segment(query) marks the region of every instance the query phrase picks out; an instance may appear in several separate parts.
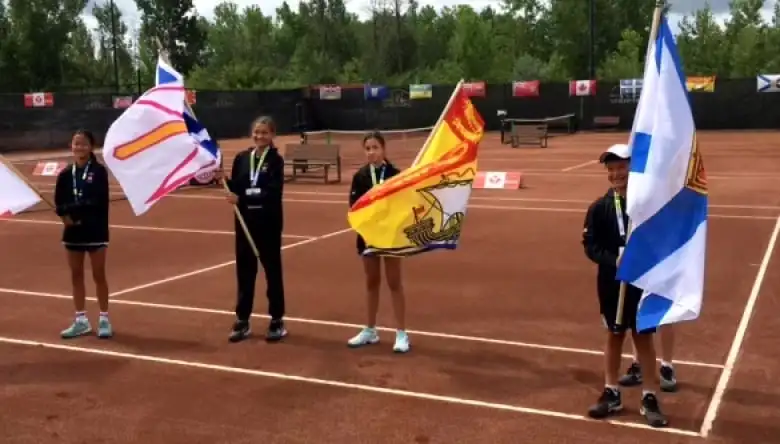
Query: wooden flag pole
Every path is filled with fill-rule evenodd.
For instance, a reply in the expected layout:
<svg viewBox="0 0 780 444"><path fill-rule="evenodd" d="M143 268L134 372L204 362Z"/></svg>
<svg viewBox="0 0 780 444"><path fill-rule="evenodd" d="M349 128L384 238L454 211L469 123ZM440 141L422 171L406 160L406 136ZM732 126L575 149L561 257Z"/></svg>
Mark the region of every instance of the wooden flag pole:
<svg viewBox="0 0 780 444"><path fill-rule="evenodd" d="M463 87L464 81L462 78L457 84L443 111L434 126L420 151L418 153L412 165L415 166L429 146L432 141L432 138L438 127L440 126L453 103L459 91Z"/></svg>
<svg viewBox="0 0 780 444"><path fill-rule="evenodd" d="M255 256L259 259L259 251L242 215L236 204L232 205L236 217ZM168 57L167 52L163 47L158 37L156 40L158 46L158 50L161 58L170 65L170 61ZM194 117L197 117L185 97L184 105L189 113ZM226 181L223 176L220 181L222 184L224 189L227 193L231 193ZM222 170L222 164L218 167Z"/></svg>
<svg viewBox="0 0 780 444"><path fill-rule="evenodd" d="M37 194L46 205L52 209L56 208L55 204L51 200L44 196L38 187L36 186L24 175L4 156L0 154L0 162L14 174L20 178L23 182Z"/></svg>
<svg viewBox="0 0 780 444"><path fill-rule="evenodd" d="M654 12L646 54L646 66L649 57L651 57L650 50L652 43L656 40L661 17L665 6L665 0L657 0ZM623 324L623 319L625 302L626 286L626 281L621 281L620 286L617 310L615 324L619 326ZM632 223L629 221L626 234L626 244L628 243L632 230ZM619 266L622 258L622 254L618 256L617 262L617 266Z"/></svg>

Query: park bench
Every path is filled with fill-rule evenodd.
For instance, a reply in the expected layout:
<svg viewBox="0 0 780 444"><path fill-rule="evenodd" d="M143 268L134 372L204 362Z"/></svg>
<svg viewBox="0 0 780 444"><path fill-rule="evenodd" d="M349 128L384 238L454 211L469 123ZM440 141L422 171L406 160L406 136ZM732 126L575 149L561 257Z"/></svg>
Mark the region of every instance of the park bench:
<svg viewBox="0 0 780 444"><path fill-rule="evenodd" d="M620 122L619 116L595 116L593 120L593 127L595 130L604 129L617 129Z"/></svg>
<svg viewBox="0 0 780 444"><path fill-rule="evenodd" d="M285 147L285 166L292 166L292 176L290 180L296 180L300 175L307 174L320 174L323 176L325 183L329 183L330 172L331 168L336 168L337 182L341 182L342 168L340 152L340 146L327 144L287 144Z"/></svg>
<svg viewBox="0 0 780 444"><path fill-rule="evenodd" d="M547 147L548 135L548 127L546 123L544 124L535 123L533 124L513 124L511 131L511 145L514 149L522 145L533 145L537 144L543 148Z"/></svg>

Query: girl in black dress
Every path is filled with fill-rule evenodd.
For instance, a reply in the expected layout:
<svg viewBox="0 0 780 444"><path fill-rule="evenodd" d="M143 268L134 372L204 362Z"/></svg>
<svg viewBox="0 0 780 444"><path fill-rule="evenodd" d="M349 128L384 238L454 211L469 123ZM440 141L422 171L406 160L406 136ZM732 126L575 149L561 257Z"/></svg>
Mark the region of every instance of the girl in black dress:
<svg viewBox="0 0 780 444"><path fill-rule="evenodd" d="M399 353L406 353L410 347L409 339L405 329L405 298L402 283L401 258L396 257L367 254L365 241L358 234L357 241L357 249L362 258L366 281L366 288L368 303L367 326L347 342L350 347L359 347L364 345L375 344L379 342L379 338L376 328L376 323L382 274L381 267L383 262L388 286L390 290L397 324L396 338L393 350ZM363 144L367 160L367 164L358 170L353 177L350 195L350 206L354 205L356 201L373 187L398 174L399 170L387 160L385 153L386 144L381 132L372 132L364 137Z"/></svg>
<svg viewBox="0 0 780 444"><path fill-rule="evenodd" d="M58 174L55 190L55 211L64 224L62 240L66 250L68 263L71 273L71 279L76 316L71 326L61 332L63 338L74 338L88 334L92 330L85 311L86 288L84 280L84 268L85 256L89 256L100 311L99 315L97 337L108 338L114 334L108 316L108 287L106 275L106 251L109 240L109 192L108 173L105 167L99 163L93 152L95 141L93 134L86 130L79 130L72 137L71 146L73 161Z"/></svg>

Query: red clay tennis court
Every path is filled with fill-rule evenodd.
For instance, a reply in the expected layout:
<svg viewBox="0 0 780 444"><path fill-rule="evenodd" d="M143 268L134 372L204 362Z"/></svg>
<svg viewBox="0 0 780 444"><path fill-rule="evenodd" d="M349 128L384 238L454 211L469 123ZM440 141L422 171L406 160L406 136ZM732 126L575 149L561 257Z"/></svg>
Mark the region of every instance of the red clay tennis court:
<svg viewBox="0 0 780 444"><path fill-rule="evenodd" d="M780 227L780 153L773 150L780 140L776 133L712 132L699 136L711 189L706 295L700 319L680 327L677 351L680 392L661 397L671 428L655 430L645 426L638 412L639 390L625 391L626 411L609 424L584 417L602 388L602 333L595 294L595 267L585 257L579 240L587 205L606 190L606 180L595 158L608 144L625 141L627 134L582 134L552 138L548 149L508 149L491 133L481 147L479 169L524 172L525 190L474 190L461 245L457 251L433 253L407 259L405 268L412 353L398 356L391 353L392 331L385 331L380 346L350 350L345 343L365 319L361 267L346 220L349 170L341 186L302 181L286 184L284 264L290 335L282 344L267 344L260 338L237 344L228 344L235 290L231 209L216 188L175 193L141 217L134 217L126 200L113 202L109 271L115 339L104 341L89 337L63 342L58 335L72 316L68 274L57 219L51 212L35 211L0 223L4 254L0 255L0 370L4 443L417 443L611 443L628 439L656 443L771 443L780 435L780 348L780 325L775 320L780 301L780 280L774 246ZM254 327L266 328L264 282L259 276ZM389 146L393 157L410 162L420 143L409 141ZM383 297L380 324L392 328L390 303ZM359 144L343 139L342 149L358 156ZM246 141L222 142L224 150L235 153ZM38 177L42 189L51 190L52 180Z"/></svg>

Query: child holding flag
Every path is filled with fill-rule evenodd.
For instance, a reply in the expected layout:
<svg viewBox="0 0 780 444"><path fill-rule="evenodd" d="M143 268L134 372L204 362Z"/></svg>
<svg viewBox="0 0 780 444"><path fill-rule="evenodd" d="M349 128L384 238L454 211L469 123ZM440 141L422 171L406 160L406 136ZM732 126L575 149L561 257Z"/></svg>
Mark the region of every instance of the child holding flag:
<svg viewBox="0 0 780 444"><path fill-rule="evenodd" d="M91 327L86 315L85 306L86 292L84 278L84 257L89 254L100 312L97 335L101 338L109 338L114 334L108 316L109 295L106 274L106 250L109 240L109 194L108 171L97 159L93 152L95 141L93 134L86 130L79 130L73 135L71 145L73 161L58 174L55 189L55 211L65 224L62 240L67 252L68 265L71 271L71 279L76 316L74 322L60 334L65 338L73 338L85 335L91 332Z"/></svg>
<svg viewBox="0 0 780 444"><path fill-rule="evenodd" d="M357 250L362 259L366 281L367 303L367 323L365 328L348 341L348 346L355 348L380 342L376 327L381 281L381 266L383 261L388 285L390 290L397 324L396 338L393 350L398 353L409 352L410 344L405 328L405 297L402 284L401 263L401 257L379 256L371 253L363 238L358 234L357 239ZM373 187L396 175L400 172L386 157L386 142L382 134L378 131L367 134L362 141L368 163L358 170L353 177L349 199L350 206L354 205L359 199Z"/></svg>

